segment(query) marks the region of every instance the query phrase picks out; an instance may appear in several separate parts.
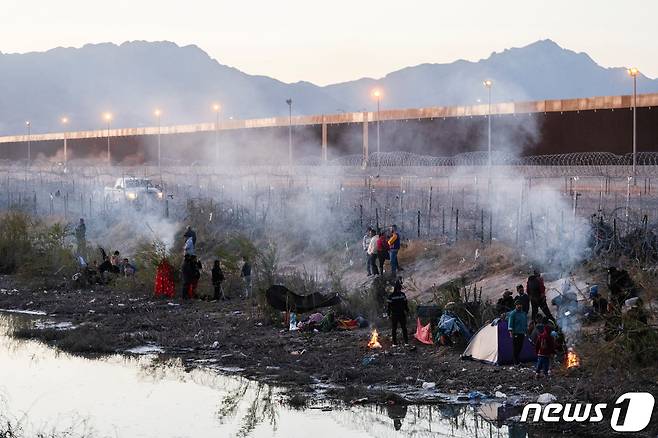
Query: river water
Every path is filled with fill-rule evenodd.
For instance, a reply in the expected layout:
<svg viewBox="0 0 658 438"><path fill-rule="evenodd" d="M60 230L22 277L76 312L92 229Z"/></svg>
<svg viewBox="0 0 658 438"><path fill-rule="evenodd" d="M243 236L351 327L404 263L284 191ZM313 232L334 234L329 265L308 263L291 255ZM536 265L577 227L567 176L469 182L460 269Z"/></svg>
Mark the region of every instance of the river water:
<svg viewBox="0 0 658 438"><path fill-rule="evenodd" d="M155 354L129 357L117 355L98 359L92 359L66 354L34 341L17 340L6 336L8 326L25 317L0 315L0 419L3 425L8 421L22 429L23 435L31 437L41 433L53 433L57 436L118 437L299 437L303 436L352 438L363 437L471 437L475 436L524 437L524 433L496 422L497 406L446 405L397 407L371 406L340 406L325 402L300 410L285 405L277 388L238 377L220 374L213 370L196 369L188 372L176 361L163 362Z"/></svg>

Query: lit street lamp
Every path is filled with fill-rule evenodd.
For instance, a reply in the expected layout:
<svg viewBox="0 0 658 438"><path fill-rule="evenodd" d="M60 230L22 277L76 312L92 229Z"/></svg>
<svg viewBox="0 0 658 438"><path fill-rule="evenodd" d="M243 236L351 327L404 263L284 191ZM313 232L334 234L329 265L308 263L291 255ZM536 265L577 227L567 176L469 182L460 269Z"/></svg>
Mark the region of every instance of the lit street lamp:
<svg viewBox="0 0 658 438"><path fill-rule="evenodd" d="M637 77L639 73L638 69L634 67L628 69L628 73L633 79L633 96L632 100L633 116L633 144L632 167L632 175L635 186L636 184L636 152L637 154L636 143L637 132L636 125L637 96Z"/></svg>
<svg viewBox="0 0 658 438"><path fill-rule="evenodd" d="M288 156L288 160L290 168L292 169L292 159L293 155L292 150L292 102L293 102L291 98L287 98L286 102L289 107L289 135Z"/></svg>
<svg viewBox="0 0 658 438"><path fill-rule="evenodd" d="M380 127L380 104L382 93L380 89L375 89L372 93L373 97L376 99L377 103L377 157L378 173L381 173L381 156Z"/></svg>
<svg viewBox="0 0 658 438"><path fill-rule="evenodd" d="M30 163L31 159L31 123L29 120L25 122L26 126L27 134L27 156L28 164Z"/></svg>
<svg viewBox="0 0 658 438"><path fill-rule="evenodd" d="M66 126L70 120L66 117L62 117L60 121L64 127L64 166L66 167L68 155L67 152L67 133Z"/></svg>
<svg viewBox="0 0 658 438"><path fill-rule="evenodd" d="M160 170L161 166L161 110L157 108L154 112L154 114L157 118L158 133L157 136L157 147L158 167Z"/></svg>
<svg viewBox="0 0 658 438"><path fill-rule="evenodd" d="M219 163L220 156L219 145L219 123L221 106L217 103L212 104L212 110L214 111L216 116L215 125L215 159L216 163Z"/></svg>
<svg viewBox="0 0 658 438"><path fill-rule="evenodd" d="M110 125L113 117L111 113L107 112L103 115L103 117L107 124L107 161L108 165L111 165L111 161L110 142Z"/></svg>
<svg viewBox="0 0 658 438"><path fill-rule="evenodd" d="M489 173L491 170L492 162L491 139L491 90L493 83L491 80L487 79L483 83L486 88L487 88L488 92L488 109L487 113L488 123L488 163Z"/></svg>

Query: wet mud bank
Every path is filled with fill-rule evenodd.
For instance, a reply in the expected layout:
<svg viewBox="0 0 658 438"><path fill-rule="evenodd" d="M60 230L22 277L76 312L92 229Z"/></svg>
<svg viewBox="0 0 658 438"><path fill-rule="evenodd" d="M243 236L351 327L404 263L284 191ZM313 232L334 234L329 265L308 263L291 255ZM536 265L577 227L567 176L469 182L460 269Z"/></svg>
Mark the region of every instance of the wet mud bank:
<svg viewBox="0 0 658 438"><path fill-rule="evenodd" d="M271 323L252 302L236 299L220 302L164 300L138 295L121 294L104 288L83 291L33 290L23 288L4 277L0 291L0 309L24 312L31 316L30 321L13 328L13 337L35 339L68 352L90 356L118 353L127 354L157 354L157 361L180 360L186 369L207 368L281 386L286 389L288 403L301 406L324 399L352 404L378 403L395 404L446 404L498 401L511 409L510 420L518 419L519 407L536 400L540 394L551 393L560 401L592 401L607 400L621 391L642 388L658 393L658 382L642 381L642 376L632 376L625 380L603 374L595 377L583 369L567 369L556 367L551 378L535 380L531 363L519 368L494 366L460 359L463 347L442 347L422 345L413 341L409 347L392 347L386 322L377 325L382 348L373 350L367 347L372 329L307 333L291 332Z"/></svg>

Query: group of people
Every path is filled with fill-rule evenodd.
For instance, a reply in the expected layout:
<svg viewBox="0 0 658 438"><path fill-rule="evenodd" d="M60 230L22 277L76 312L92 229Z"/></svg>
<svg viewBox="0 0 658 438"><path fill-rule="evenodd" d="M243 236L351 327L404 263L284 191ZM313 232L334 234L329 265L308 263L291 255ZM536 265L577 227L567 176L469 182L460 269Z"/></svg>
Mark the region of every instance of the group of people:
<svg viewBox="0 0 658 438"><path fill-rule="evenodd" d="M525 340L529 333L533 340L537 357L536 374L538 378L542 373L547 377L550 367L550 358L556 354L556 343L555 338L558 334L555 330L557 323L548 306L546 299L546 290L543 279L538 270L534 270L527 280L525 288L521 284L516 287L517 295L512 298L512 293L508 288L503 292L503 296L499 299L496 306L497 312L507 319L508 329L512 342L514 363L518 365ZM544 315L539 317L539 309ZM531 318L529 322L528 315L531 311Z"/></svg>
<svg viewBox="0 0 658 438"><path fill-rule="evenodd" d="M368 228L362 240L362 246L366 256L366 263L368 276L384 274L384 266L386 260L390 260L390 267L392 278L397 278L397 272L401 270L398 264L398 252L400 248L401 239L396 224L390 226L388 235L384 229L375 230L372 226Z"/></svg>
<svg viewBox="0 0 658 438"><path fill-rule="evenodd" d="M197 289L203 267L201 262L196 254L197 233L188 225L183 235L184 241L184 259L181 267L182 287L181 299L192 299L197 297ZM213 265L211 272L211 283L213 290L213 301L224 300L229 298L225 292L223 286L225 278L219 259L215 259ZM247 256L242 256L241 278L244 283L244 291L243 298L249 298L252 294L252 285L251 276L252 268Z"/></svg>

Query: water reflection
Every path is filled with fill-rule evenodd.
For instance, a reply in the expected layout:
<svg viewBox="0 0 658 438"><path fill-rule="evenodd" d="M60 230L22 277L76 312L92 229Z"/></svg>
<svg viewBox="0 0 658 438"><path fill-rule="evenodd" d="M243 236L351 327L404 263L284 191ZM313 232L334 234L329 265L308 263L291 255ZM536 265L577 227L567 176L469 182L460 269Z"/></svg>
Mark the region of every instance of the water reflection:
<svg viewBox="0 0 658 438"><path fill-rule="evenodd" d="M34 436L39 432L59 432L58 436L125 437L289 437L298 436L359 438L364 437L435 437L510 436L510 430L498 420L498 406L489 409L448 405L407 407L398 405L335 407L314 406L298 410L282 404L282 397L277 388L237 377L224 376L210 369L197 369L186 373L180 361L161 360L154 356L127 357L112 356L101 359L89 359L58 352L36 342L14 340L4 335L0 339L0 420L8 420L23 427L24 436ZM24 322L13 317L0 317L0 331L4 334L10 325Z"/></svg>

